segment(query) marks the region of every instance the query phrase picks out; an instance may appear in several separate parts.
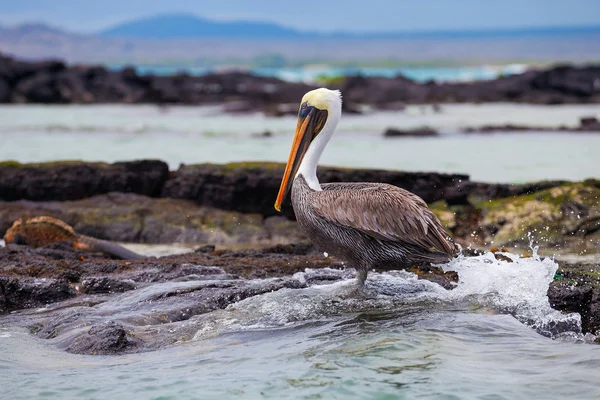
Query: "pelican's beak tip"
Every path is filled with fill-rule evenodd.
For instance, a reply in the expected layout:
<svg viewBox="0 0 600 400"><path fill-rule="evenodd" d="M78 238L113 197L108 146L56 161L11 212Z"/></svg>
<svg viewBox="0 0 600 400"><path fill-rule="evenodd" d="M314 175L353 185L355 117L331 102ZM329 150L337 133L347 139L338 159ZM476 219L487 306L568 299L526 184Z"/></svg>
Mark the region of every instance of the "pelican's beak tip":
<svg viewBox="0 0 600 400"><path fill-rule="evenodd" d="M281 205L277 203L275 203L274 207L277 212L281 212Z"/></svg>

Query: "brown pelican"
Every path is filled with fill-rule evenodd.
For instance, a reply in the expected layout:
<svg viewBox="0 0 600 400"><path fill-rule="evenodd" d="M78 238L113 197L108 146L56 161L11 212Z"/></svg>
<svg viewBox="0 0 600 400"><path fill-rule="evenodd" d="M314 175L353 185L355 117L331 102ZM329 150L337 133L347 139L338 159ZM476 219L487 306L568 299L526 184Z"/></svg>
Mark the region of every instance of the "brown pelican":
<svg viewBox="0 0 600 400"><path fill-rule="evenodd" d="M439 220L420 197L396 186L380 183L337 183L319 184L316 173L317 164L341 117L341 92L320 88L306 93L301 101L295 135L275 206L276 211L280 211L282 202L291 188L291 199L297 220L302 230L319 248L345 261L357 270L358 286L364 286L368 271L375 267L389 269L401 269L425 263L443 263L449 261L457 252L456 246L446 233Z"/></svg>

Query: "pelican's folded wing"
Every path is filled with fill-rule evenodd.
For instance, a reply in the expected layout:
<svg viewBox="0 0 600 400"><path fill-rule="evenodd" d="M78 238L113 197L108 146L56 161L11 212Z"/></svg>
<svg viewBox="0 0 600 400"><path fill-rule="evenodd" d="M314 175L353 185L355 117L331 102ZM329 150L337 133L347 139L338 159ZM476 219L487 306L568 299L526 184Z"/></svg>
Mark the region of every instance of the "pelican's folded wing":
<svg viewBox="0 0 600 400"><path fill-rule="evenodd" d="M434 248L445 253L452 255L456 254L456 246L446 233L439 220L422 199L414 194L395 186L381 183L336 183L322 185L323 191L311 192L310 199L310 205L316 214L329 221L344 226L356 229L379 240L396 241L416 245L427 249Z"/></svg>

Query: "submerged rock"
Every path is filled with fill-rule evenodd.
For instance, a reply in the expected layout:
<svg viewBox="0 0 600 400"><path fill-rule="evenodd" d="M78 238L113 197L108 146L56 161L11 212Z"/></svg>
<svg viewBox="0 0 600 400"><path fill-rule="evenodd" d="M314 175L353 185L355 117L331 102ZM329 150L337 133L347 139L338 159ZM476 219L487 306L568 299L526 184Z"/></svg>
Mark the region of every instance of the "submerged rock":
<svg viewBox="0 0 600 400"><path fill-rule="evenodd" d="M428 137L437 136L440 134L436 130L426 127L421 128L417 128L405 130L393 128L389 128L384 131L383 136L386 137Z"/></svg>
<svg viewBox="0 0 600 400"><path fill-rule="evenodd" d="M139 341L133 340L124 327L120 324L113 321L109 321L104 323L94 325L85 333L77 336L68 345L65 350L71 353L94 355L104 355L117 354L125 352L130 352L139 346Z"/></svg>
<svg viewBox="0 0 600 400"><path fill-rule="evenodd" d="M512 132L518 131L523 132L538 132L542 131L546 132L550 131L559 132L563 131L570 132L576 131L581 132L600 132L600 121L595 117L581 117L579 126L564 126L564 125L556 127L519 125L512 124L498 125L486 125L479 127L471 127L463 128L462 131L466 133L489 133L509 131Z"/></svg>

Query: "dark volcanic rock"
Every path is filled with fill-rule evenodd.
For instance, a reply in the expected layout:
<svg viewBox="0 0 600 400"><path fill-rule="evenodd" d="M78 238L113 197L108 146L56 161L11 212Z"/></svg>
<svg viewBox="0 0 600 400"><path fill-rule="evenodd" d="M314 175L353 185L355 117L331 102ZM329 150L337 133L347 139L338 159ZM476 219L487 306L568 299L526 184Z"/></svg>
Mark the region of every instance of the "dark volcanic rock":
<svg viewBox="0 0 600 400"><path fill-rule="evenodd" d="M296 112L298 103L303 94L314 87L306 84L286 82L278 79L238 72L209 74L204 76L193 76L183 73L167 76L139 75L131 66L115 72L100 66L67 66L60 61L23 62L0 54L0 102L31 103L144 103L167 104L217 104L230 103L229 109L233 112L265 111L274 115L283 115ZM396 109L404 104L416 104L450 102L525 102L541 104L578 103L600 103L600 65L581 67L561 66L542 71L529 71L525 73L482 82L436 84L432 82L421 84L401 76L392 78L353 76L345 78L336 88L341 89L345 99L344 106L346 112L356 111L359 105L364 104L383 109Z"/></svg>
<svg viewBox="0 0 600 400"><path fill-rule="evenodd" d="M76 337L69 345L65 351L78 354L99 355L117 354L132 350L137 343L130 338L125 328L120 324L113 321L94 325L86 332Z"/></svg>
<svg viewBox="0 0 600 400"><path fill-rule="evenodd" d="M551 306L559 310L567 312L576 312L580 314L582 318L582 328L584 332L589 332L600 336L600 264L590 264L582 263L566 264L561 264L557 272L558 279L553 282L548 291L548 295Z"/></svg>
<svg viewBox="0 0 600 400"><path fill-rule="evenodd" d="M384 137L412 137L410 136L417 137L428 137L437 136L440 134L436 130L429 128L425 127L423 128L419 128L404 130L400 129L390 128L386 129L383 134Z"/></svg>
<svg viewBox="0 0 600 400"><path fill-rule="evenodd" d="M63 162L40 164L21 164L9 162L0 164L0 200L10 201L23 199L39 201L44 200L69 200L80 199L103 193L114 192L130 192L153 196L159 195L164 183L168 179L169 172L167 164L161 161L149 160L122 162L111 164L99 163Z"/></svg>
<svg viewBox="0 0 600 400"><path fill-rule="evenodd" d="M135 289L135 283L131 280L123 280L106 277L90 277L81 281L80 291L87 294L110 293L117 293Z"/></svg>
<svg viewBox="0 0 600 400"><path fill-rule="evenodd" d="M206 205L222 209L258 213L266 216L278 214L272 206L277 195L285 165L274 163L241 163L223 165L206 164L183 166L166 183L162 193L163 197L191 199L202 205ZM453 197L463 197L466 196L455 189L461 180L467 181L469 176L432 173L414 173L377 170L347 169L339 168L319 167L318 176L321 182L380 182L392 184L401 187L418 195L428 202L444 199L452 200ZM293 212L289 204L283 211L290 216Z"/></svg>
<svg viewBox="0 0 600 400"><path fill-rule="evenodd" d="M447 83L437 84L433 82L419 84L403 77L390 78L354 76L346 78L339 87L342 91L345 100L355 104L366 104L385 109L388 104L458 103L463 102L475 103L488 102L520 102L542 104L581 103L600 103L600 66L579 67L563 66L541 71L529 71L522 74L499 78L494 80L463 83Z"/></svg>
<svg viewBox="0 0 600 400"><path fill-rule="evenodd" d="M595 117L582 117L580 120L580 125L577 127L562 126L550 128L543 126L533 126L509 124L501 125L486 125L479 127L468 127L463 129L463 132L468 133L489 133L510 131L513 132L517 131L520 132L538 132L542 131L546 132L550 131L557 132L569 132L573 131L584 132L600 132L600 121Z"/></svg>
<svg viewBox="0 0 600 400"><path fill-rule="evenodd" d="M304 84L285 82L277 79L236 72L215 74L203 76L193 76L182 73L170 76L139 75L133 67L126 67L119 71L109 70L101 66L78 65L69 67L59 61L23 62L0 55L0 82L7 81L6 87L8 94L4 93L0 98L0 102L31 103L144 103L167 104L213 104L226 102L245 101L249 107L246 111L260 111L267 105L286 103L296 103L311 87ZM233 111L239 110L234 106Z"/></svg>
<svg viewBox="0 0 600 400"><path fill-rule="evenodd" d="M64 300L76 295L65 280L59 279L35 278L17 278L0 275L0 314L19 309L44 306L48 304Z"/></svg>
<svg viewBox="0 0 600 400"><path fill-rule="evenodd" d="M551 306L555 308L563 310L567 312L575 312L586 315L593 297L593 290L591 286L575 287L560 281L555 281L549 289L548 294Z"/></svg>
<svg viewBox="0 0 600 400"><path fill-rule="evenodd" d="M583 131L585 131L600 132L600 120L598 120L598 118L591 116L593 117L582 117L580 120L580 126L578 130Z"/></svg>
<svg viewBox="0 0 600 400"><path fill-rule="evenodd" d="M241 233L249 217L227 215L224 211L190 210L190 203L167 200L172 199L191 200L197 205L249 214L259 214L267 218L264 222L265 228L273 235L290 233L289 228L278 219L270 219L279 214L273 208L285 165L278 163L261 163L203 164L182 166L176 171L169 173L166 164L159 161L138 161L111 164L77 163L20 164L10 162L0 163L0 200L17 201L28 198L37 202L4 203L0 211L0 232L4 232L16 219L23 216L48 215L63 220L83 234L103 239L120 241L167 242L202 242L209 239L202 233L188 231L188 227L208 226L228 218L238 223L229 226L230 233ZM395 185L415 193L429 203L444 200L450 205L469 205L469 196L481 199L494 199L531 193L564 184L560 181L546 181L518 185L471 182L467 175L392 171L385 170L320 167L317 174L321 182L380 182ZM91 198L81 203L41 203L42 200L58 201ZM165 198L160 204L143 197L136 197L133 193ZM294 218L288 198L284 206L284 215ZM93 215L99 212L103 215L102 221ZM120 192L98 196L113 191ZM250 231L245 233L254 237Z"/></svg>
<svg viewBox="0 0 600 400"><path fill-rule="evenodd" d="M11 89L7 81L1 77L0 78L0 103L5 103L9 102L11 94Z"/></svg>

